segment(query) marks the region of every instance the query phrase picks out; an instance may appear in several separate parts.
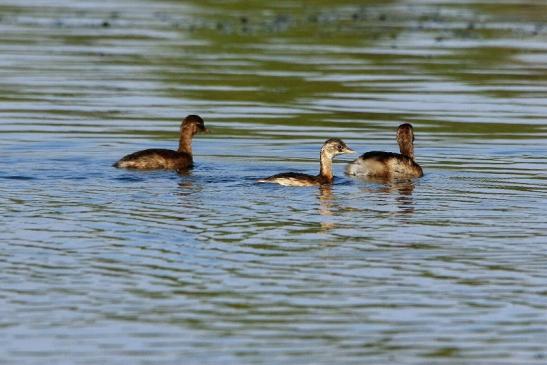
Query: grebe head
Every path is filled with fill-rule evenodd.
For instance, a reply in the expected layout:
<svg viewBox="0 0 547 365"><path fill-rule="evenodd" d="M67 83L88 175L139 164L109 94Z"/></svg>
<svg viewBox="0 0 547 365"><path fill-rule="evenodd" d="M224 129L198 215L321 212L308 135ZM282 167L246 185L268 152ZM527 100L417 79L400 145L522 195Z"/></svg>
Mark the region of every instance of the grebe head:
<svg viewBox="0 0 547 365"><path fill-rule="evenodd" d="M399 126L397 130L397 142L399 146L401 154L405 155L413 159L414 159L414 149L413 144L415 139L414 136L413 129L412 125L408 123L404 123Z"/></svg>
<svg viewBox="0 0 547 365"><path fill-rule="evenodd" d="M181 125L181 132L183 133L187 130L192 136L200 132L204 132L207 133L208 131L204 124L204 121L200 116L196 115L188 115L183 121Z"/></svg>
<svg viewBox="0 0 547 365"><path fill-rule="evenodd" d="M415 141L412 125L408 123L404 123L399 126L397 130L397 140L400 145L402 141L403 142L406 143L411 142L411 143Z"/></svg>
<svg viewBox="0 0 547 365"><path fill-rule="evenodd" d="M344 154L355 153L355 151L348 147L341 139L336 138L333 138L326 140L321 150L321 154L325 154L331 158L335 156L340 154Z"/></svg>

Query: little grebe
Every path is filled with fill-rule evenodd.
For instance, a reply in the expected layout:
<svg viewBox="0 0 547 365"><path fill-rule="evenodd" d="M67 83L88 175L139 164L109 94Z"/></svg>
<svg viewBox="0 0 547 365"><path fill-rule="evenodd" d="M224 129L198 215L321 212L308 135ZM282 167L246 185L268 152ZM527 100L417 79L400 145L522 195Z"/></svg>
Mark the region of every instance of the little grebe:
<svg viewBox="0 0 547 365"><path fill-rule="evenodd" d="M334 178L332 170L332 160L337 154L355 153L341 140L333 137L325 142L321 149L320 156L320 171L319 175L314 176L301 173L290 172L278 174L267 178L256 180L259 182L275 183L286 186L309 186L327 184L332 183Z"/></svg>
<svg viewBox="0 0 547 365"><path fill-rule="evenodd" d="M143 169L161 169L182 170L191 168L193 166L192 149L192 137L199 132L207 132L202 118L197 115L189 115L182 121L180 129L179 146L177 151L166 149L148 149L136 152L125 156L112 165L118 168Z"/></svg>
<svg viewBox="0 0 547 365"><path fill-rule="evenodd" d="M400 125L397 130L397 139L400 149L400 154L396 153L377 151L367 152L346 166L346 174L356 176L384 178L402 178L423 177L423 170L414 160L414 136L412 124L405 123Z"/></svg>

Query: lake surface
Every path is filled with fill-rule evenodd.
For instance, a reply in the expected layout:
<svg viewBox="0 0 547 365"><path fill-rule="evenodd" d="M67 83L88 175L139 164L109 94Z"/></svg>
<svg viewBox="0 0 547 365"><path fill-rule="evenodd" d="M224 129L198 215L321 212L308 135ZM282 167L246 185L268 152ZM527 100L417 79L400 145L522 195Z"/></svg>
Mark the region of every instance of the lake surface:
<svg viewBox="0 0 547 365"><path fill-rule="evenodd" d="M0 7L0 364L543 364L547 363L547 7L545 1L305 1L301 2L219 1L29 1L1 0ZM333 187L295 188L256 184L255 179L284 171L317 172L319 148L325 139L339 136L355 151L396 150L395 130L401 122L413 123L416 135L416 157L427 175L415 181L382 183L344 177L343 167L353 156L338 156L335 166L337 179ZM175 148L180 120L187 114L201 114L212 132L194 139L195 168L186 174L117 170L110 165L126 153L150 147Z"/></svg>

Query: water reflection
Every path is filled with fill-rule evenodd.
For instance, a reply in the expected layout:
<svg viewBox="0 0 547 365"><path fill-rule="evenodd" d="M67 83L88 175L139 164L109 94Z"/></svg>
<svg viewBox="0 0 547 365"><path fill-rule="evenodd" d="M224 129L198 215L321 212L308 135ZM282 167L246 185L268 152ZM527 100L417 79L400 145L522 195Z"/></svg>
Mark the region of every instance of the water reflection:
<svg viewBox="0 0 547 365"><path fill-rule="evenodd" d="M321 231L327 231L337 226L334 220L328 218L333 216L335 211L338 209L335 205L335 201L333 195L332 189L333 189L331 185L320 185L318 188L319 210L319 214L327 218L322 218L320 223Z"/></svg>
<svg viewBox="0 0 547 365"><path fill-rule="evenodd" d="M178 172L178 174L181 178L180 183L179 181L178 185L180 189L176 193L181 196L186 196L191 195L195 193L196 189L201 190L201 184L195 185L194 183L194 179L192 179L192 171L190 170Z"/></svg>
<svg viewBox="0 0 547 365"><path fill-rule="evenodd" d="M395 201L398 208L398 212L402 215L411 215L415 213L415 205L413 196L413 192L415 188L416 179L394 179L370 177L359 177L358 179L365 183L361 189L366 194L379 194L391 196L395 195Z"/></svg>

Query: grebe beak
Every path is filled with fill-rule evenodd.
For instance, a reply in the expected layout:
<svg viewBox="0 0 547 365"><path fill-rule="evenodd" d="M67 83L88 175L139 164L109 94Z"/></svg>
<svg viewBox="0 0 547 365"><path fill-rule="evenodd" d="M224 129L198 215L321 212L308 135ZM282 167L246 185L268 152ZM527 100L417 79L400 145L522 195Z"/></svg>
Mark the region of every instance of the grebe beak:
<svg viewBox="0 0 547 365"><path fill-rule="evenodd" d="M342 152L342 153L349 154L355 153L355 151L350 148L346 146Z"/></svg>

